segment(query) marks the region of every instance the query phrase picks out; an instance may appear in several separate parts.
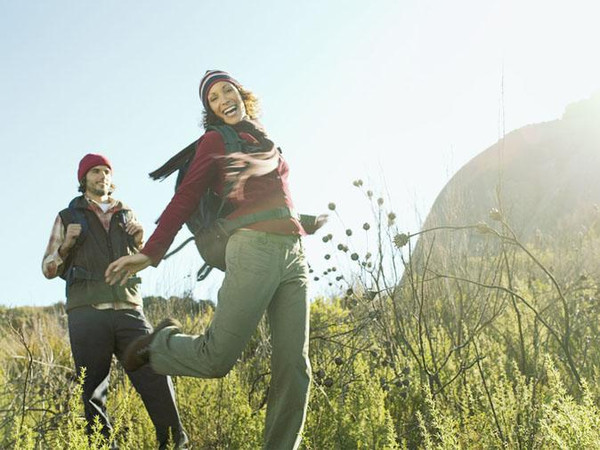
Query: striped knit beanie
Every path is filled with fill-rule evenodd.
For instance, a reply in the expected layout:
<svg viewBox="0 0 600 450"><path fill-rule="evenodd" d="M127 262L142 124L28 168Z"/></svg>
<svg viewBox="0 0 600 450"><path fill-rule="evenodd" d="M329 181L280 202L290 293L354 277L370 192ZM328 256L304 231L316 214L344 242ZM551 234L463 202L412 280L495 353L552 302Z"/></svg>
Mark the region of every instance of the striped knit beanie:
<svg viewBox="0 0 600 450"><path fill-rule="evenodd" d="M239 88L240 86L239 82L232 77L227 72L218 70L208 70L205 74L200 83L199 90L199 95L203 105L206 111L209 111L208 97L208 93L210 89L216 82L221 81L227 81Z"/></svg>

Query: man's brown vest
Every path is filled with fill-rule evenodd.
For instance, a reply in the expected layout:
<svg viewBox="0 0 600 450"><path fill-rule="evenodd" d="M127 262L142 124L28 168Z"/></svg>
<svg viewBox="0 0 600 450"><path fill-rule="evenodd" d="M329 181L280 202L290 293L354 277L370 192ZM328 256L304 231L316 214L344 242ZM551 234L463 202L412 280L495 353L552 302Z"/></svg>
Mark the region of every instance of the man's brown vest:
<svg viewBox="0 0 600 450"><path fill-rule="evenodd" d="M142 306L142 300L139 290L139 278L135 277L129 280L125 286L110 286L105 281L104 273L110 263L122 256L138 253L132 238L125 230L125 225L133 216L131 211L124 206L112 215L108 232L104 228L95 212L89 209L88 201L82 195L72 200L68 207L59 213L65 228L71 223L78 223L82 225L82 232L71 252L64 262L64 269L61 276L66 282L67 310L80 306L112 302L127 302Z"/></svg>

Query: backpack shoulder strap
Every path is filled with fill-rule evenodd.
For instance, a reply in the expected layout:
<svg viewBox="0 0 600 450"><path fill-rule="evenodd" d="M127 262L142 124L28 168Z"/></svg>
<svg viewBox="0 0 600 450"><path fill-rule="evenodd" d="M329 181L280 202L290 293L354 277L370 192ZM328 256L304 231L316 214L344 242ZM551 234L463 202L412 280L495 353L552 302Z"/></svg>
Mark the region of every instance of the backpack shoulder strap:
<svg viewBox="0 0 600 450"><path fill-rule="evenodd" d="M243 146L244 142L237 132L229 125L212 125L207 128L207 130L213 130L219 132L223 139L225 146L226 154L243 151Z"/></svg>
<svg viewBox="0 0 600 450"><path fill-rule="evenodd" d="M234 128L228 125L212 125L207 128L207 130L212 130L218 132L222 137L225 147L225 154L227 155L238 152L243 152L245 141L242 139ZM224 194L219 208L217 213L217 217L221 217L222 213L224 210L226 203L227 194L231 191L232 187L230 183L229 185L224 186Z"/></svg>
<svg viewBox="0 0 600 450"><path fill-rule="evenodd" d="M62 221L65 228L70 224L74 223L82 225L82 230L68 256L64 262L65 269L61 275L61 277L67 281L67 290L73 279L73 265L72 267L73 256L84 241L88 233L89 228L87 219L80 204L82 197L77 197L69 203L68 207L59 212Z"/></svg>
<svg viewBox="0 0 600 450"><path fill-rule="evenodd" d="M113 214L118 218L116 219L122 226L122 230L124 230L129 222L134 219L134 215L131 209L123 205L123 209L120 209ZM133 249L137 248L134 237L133 235L129 234L124 231L129 246Z"/></svg>
<svg viewBox="0 0 600 450"><path fill-rule="evenodd" d="M77 206L77 199L75 199L70 202L68 209L71 211L72 216L74 219L74 223L79 223L82 227L82 231L80 235L77 240L77 245L81 244L87 235L89 231L89 225L83 209L81 206Z"/></svg>
<svg viewBox="0 0 600 450"><path fill-rule="evenodd" d="M82 225L82 231L79 237L78 237L76 245L80 245L85 238L89 230L88 222L82 207L81 202L82 197L77 197L71 201L66 209L63 209L59 214L66 228L69 224L74 223Z"/></svg>

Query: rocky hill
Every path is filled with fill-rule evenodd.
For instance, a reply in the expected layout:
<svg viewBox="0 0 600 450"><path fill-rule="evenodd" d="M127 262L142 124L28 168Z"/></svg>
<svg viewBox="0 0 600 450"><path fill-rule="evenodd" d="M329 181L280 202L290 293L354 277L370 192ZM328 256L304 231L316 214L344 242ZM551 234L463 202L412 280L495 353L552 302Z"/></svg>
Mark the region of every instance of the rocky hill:
<svg viewBox="0 0 600 450"><path fill-rule="evenodd" d="M566 233L586 233L598 220L598 207L600 203L600 92L588 99L569 105L560 119L525 126L508 134L494 145L482 152L466 164L456 173L439 194L424 224L423 230L441 226L458 226L478 223L482 221L493 224L488 214L492 208L497 208L523 242L541 241L550 247ZM444 232L435 234L436 247L441 247L455 254L472 253L480 246L482 238L475 233ZM429 247L434 235L430 233L423 235L413 255L420 258L422 250Z"/></svg>

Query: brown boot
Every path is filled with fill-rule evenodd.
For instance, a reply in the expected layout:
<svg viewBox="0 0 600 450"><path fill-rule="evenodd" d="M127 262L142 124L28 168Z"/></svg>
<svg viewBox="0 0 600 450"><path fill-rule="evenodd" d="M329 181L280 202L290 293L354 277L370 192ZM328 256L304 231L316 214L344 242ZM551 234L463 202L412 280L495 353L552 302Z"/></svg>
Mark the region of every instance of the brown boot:
<svg viewBox="0 0 600 450"><path fill-rule="evenodd" d="M139 337L134 340L125 348L121 362L123 367L127 371L134 371L149 363L149 355L150 345L156 334L163 329L167 327L174 327L178 330L175 331L180 333L181 325L176 319L168 318L161 321L155 328L152 333Z"/></svg>

